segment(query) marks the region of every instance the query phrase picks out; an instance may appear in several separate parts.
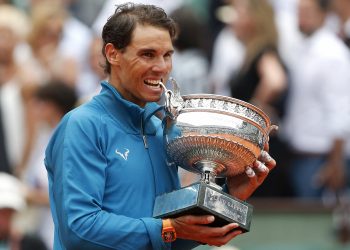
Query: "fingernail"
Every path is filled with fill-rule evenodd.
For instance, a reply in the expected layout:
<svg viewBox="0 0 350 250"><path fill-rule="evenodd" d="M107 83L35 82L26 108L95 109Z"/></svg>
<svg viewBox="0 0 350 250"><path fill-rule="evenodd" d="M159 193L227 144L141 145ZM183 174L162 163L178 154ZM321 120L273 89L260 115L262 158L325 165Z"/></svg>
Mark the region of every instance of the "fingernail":
<svg viewBox="0 0 350 250"><path fill-rule="evenodd" d="M262 159L266 162L273 160L272 159L272 158L266 151L262 151L261 154Z"/></svg>
<svg viewBox="0 0 350 250"><path fill-rule="evenodd" d="M245 171L248 177L254 177L255 175L255 173L252 168L248 166L248 168L247 166Z"/></svg>
<svg viewBox="0 0 350 250"><path fill-rule="evenodd" d="M236 228L240 226L239 225L238 223L231 223L232 228Z"/></svg>
<svg viewBox="0 0 350 250"><path fill-rule="evenodd" d="M215 218L214 216L210 216L208 217L207 218L207 219L209 223L214 222Z"/></svg>
<svg viewBox="0 0 350 250"><path fill-rule="evenodd" d="M257 167L259 171L264 172L269 172L269 170L263 163L259 162Z"/></svg>

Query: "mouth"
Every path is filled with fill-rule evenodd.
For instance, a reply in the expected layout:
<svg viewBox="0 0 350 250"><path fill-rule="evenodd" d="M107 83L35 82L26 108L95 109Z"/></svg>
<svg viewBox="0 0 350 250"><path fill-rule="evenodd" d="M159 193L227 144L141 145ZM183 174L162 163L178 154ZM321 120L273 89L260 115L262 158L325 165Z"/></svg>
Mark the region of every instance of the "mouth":
<svg viewBox="0 0 350 250"><path fill-rule="evenodd" d="M144 80L144 83L149 86L155 88L159 88L161 87L160 83L164 82L163 81L162 79L157 80L153 80L149 79L148 80Z"/></svg>

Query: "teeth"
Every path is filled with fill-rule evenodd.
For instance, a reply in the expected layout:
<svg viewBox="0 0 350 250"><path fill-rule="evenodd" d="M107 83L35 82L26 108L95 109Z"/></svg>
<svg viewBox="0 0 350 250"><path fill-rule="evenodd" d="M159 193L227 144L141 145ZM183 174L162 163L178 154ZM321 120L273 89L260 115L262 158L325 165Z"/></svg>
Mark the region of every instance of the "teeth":
<svg viewBox="0 0 350 250"><path fill-rule="evenodd" d="M158 86L161 80L145 80L145 83L150 85L157 86Z"/></svg>

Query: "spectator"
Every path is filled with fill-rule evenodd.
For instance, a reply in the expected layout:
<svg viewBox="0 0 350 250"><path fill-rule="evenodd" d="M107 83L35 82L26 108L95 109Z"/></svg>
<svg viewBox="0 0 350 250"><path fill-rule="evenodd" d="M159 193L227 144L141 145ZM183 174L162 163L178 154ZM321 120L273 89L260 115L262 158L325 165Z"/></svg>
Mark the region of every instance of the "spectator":
<svg viewBox="0 0 350 250"><path fill-rule="evenodd" d="M173 58L173 66L172 75L178 83L181 90L181 94L208 93L210 91L208 79L209 62L205 54L204 46L203 42L206 36L203 24L198 18L190 7L184 6L172 12L171 16L177 23L179 30L179 34L174 44L176 51Z"/></svg>
<svg viewBox="0 0 350 250"><path fill-rule="evenodd" d="M26 219L30 221L31 232L39 236L45 242L48 249L52 248L53 244L54 228L51 214L49 206L48 187L48 179L44 164L45 149L54 129L64 115L76 106L77 100L77 96L74 89L65 83L58 81L51 81L37 88L34 93L35 117L38 123L40 130L32 149L23 177L23 181L27 189L27 193L26 198L28 202L28 207L32 210L27 215L23 214L23 218L30 216L32 217Z"/></svg>
<svg viewBox="0 0 350 250"><path fill-rule="evenodd" d="M221 7L218 16L225 24L224 28L220 31L214 41L213 46L212 60L211 64L209 77L212 90L213 93L226 96L230 96L231 94L229 83L231 75L236 74L241 66L243 60L244 54L244 47L242 43L238 40L232 28L232 23L236 16L236 12L232 5L228 5Z"/></svg>
<svg viewBox="0 0 350 250"><path fill-rule="evenodd" d="M19 45L23 43L29 29L29 22L25 13L10 5L2 4L0 6L0 109L1 123L0 128L2 128L3 136L0 142L0 146L3 150L0 156L2 164L0 167L1 171L14 173L19 165L20 165L24 155L26 142L28 139L30 130L26 118L26 107L24 94L27 82L23 76L23 65L17 60L16 51Z"/></svg>
<svg viewBox="0 0 350 250"><path fill-rule="evenodd" d="M278 34L274 19L274 11L268 2L264 0L235 0L234 4L237 14L237 16L232 24L237 38L242 42L245 47L245 54L243 63L239 72L233 76L230 82L231 92L231 96L257 105L270 115L272 119L278 113L276 104L287 87L287 76L286 71L280 58L278 52ZM276 123L276 118L272 120Z"/></svg>
<svg viewBox="0 0 350 250"><path fill-rule="evenodd" d="M231 96L238 99L251 103L259 107L266 112L274 124L278 125L280 119L283 114L283 101L287 87L287 70L279 55L278 46L278 31L275 23L274 14L274 10L268 1L262 0L234 0L233 5L236 12L236 16L232 24L236 36L240 41L244 47L244 55L243 62L237 73L232 75L230 82ZM270 139L270 150L271 154L278 158L278 163L282 165L272 173L270 178L263 185L255 195L274 196L284 196L290 193L290 189L287 180L285 154L283 150L283 144L276 134L271 134Z"/></svg>
<svg viewBox="0 0 350 250"><path fill-rule="evenodd" d="M304 40L300 49L294 52L296 57L291 67L291 89L288 102L286 115L283 125L284 135L294 153L291 165L292 171L290 175L294 190L299 198L320 198L326 190L336 191L344 187L346 179L346 172L344 150L344 138L349 132L350 125L348 117L350 104L350 69L349 52L343 42L332 32L325 27L325 22L329 8L329 1L323 0L299 0L298 11L299 30L304 34Z"/></svg>
<svg viewBox="0 0 350 250"><path fill-rule="evenodd" d="M58 49L63 36L63 27L68 16L67 12L61 4L57 3L44 2L40 4L34 5L31 10L32 29L28 37L28 42L30 45L32 53L31 61L27 62L31 68L30 68L33 73L37 74L37 80L40 85L52 79L62 80L75 87L78 74L78 70L77 61L74 57L65 55Z"/></svg>

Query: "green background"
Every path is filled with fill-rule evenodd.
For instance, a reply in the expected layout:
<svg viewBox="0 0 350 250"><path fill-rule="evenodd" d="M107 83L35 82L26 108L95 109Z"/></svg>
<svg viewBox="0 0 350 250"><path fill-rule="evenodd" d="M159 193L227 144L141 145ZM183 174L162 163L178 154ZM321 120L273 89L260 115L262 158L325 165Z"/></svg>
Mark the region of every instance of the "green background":
<svg viewBox="0 0 350 250"><path fill-rule="evenodd" d="M198 246L196 250L220 249L259 250L350 250L350 241L346 244L341 244L337 239L334 229L333 218L332 214L333 208L325 208L320 202L310 201L305 202L280 199L272 200L263 200L248 202L254 205L254 210L250 232L241 235L233 239L227 247L215 248L208 246Z"/></svg>

